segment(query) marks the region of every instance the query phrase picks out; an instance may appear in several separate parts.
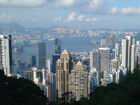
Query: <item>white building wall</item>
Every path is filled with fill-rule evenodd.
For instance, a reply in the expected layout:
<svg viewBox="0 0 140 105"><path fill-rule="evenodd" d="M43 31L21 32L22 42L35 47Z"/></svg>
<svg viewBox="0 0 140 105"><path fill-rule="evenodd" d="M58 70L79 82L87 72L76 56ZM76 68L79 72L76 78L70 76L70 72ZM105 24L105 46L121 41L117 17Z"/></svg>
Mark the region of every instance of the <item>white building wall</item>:
<svg viewBox="0 0 140 105"><path fill-rule="evenodd" d="M122 65L125 69L127 66L127 40L126 39L122 39Z"/></svg>
<svg viewBox="0 0 140 105"><path fill-rule="evenodd" d="M135 45L132 45L131 50L131 71L133 74L135 66L136 65L135 62L135 51L136 53L135 49Z"/></svg>
<svg viewBox="0 0 140 105"><path fill-rule="evenodd" d="M10 76L11 74L11 69L10 65L11 67L10 62L11 64L10 59L10 45L9 47L10 43L9 40L12 40L8 38L10 37L5 35L0 35L1 44L1 48L2 52L1 50L2 54L1 52L2 60L1 58L2 62L2 65L1 65L4 70L5 75Z"/></svg>

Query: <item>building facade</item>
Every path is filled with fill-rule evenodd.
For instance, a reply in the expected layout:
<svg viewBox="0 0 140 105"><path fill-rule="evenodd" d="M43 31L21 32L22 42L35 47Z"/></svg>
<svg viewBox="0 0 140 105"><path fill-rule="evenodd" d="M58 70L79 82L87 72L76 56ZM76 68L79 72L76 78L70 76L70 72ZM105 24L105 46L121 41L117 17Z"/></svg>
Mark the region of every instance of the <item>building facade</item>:
<svg viewBox="0 0 140 105"><path fill-rule="evenodd" d="M89 83L88 79L89 81L88 76L88 72L85 68L80 61L78 61L74 68L74 70L72 70L69 76L69 96L70 100L74 100L78 101L83 97L87 97L89 92L88 93L89 89L89 84L87 83Z"/></svg>
<svg viewBox="0 0 140 105"><path fill-rule="evenodd" d="M47 59L46 54L46 43L42 42L41 41L38 45L38 67L41 68L39 69L46 68L46 57Z"/></svg>
<svg viewBox="0 0 140 105"><path fill-rule="evenodd" d="M12 36L10 35L0 35L0 68L4 70L5 75L10 76L12 71Z"/></svg>
<svg viewBox="0 0 140 105"><path fill-rule="evenodd" d="M68 91L69 87L69 74L71 69L70 68L70 64L71 60L69 52L66 50L65 50L61 53L60 57L61 58L57 60L56 67L56 83L58 98L61 99L65 99L63 100L68 101L68 93L69 89Z"/></svg>
<svg viewBox="0 0 140 105"><path fill-rule="evenodd" d="M110 57L111 53L110 52L110 48L106 47L104 48L99 48L100 60L99 59L100 67L100 71L103 72L108 72L109 74L110 70Z"/></svg>
<svg viewBox="0 0 140 105"><path fill-rule="evenodd" d="M135 54L136 50L135 45L135 38L132 36L124 36L126 37L122 39L122 60L121 58L122 62L121 62L123 67L128 69L129 71L133 72L133 71L135 67Z"/></svg>

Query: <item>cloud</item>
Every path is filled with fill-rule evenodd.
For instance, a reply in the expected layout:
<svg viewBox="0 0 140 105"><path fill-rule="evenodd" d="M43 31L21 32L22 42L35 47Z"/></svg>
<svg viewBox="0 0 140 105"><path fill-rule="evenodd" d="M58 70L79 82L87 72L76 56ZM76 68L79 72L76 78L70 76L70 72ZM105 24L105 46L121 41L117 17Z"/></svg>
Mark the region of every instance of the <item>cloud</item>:
<svg viewBox="0 0 140 105"><path fill-rule="evenodd" d="M45 4L46 2L46 0L0 0L0 6L3 7L37 7Z"/></svg>
<svg viewBox="0 0 140 105"><path fill-rule="evenodd" d="M64 20L67 22L76 21L77 17L77 14L74 12L70 13L69 16Z"/></svg>
<svg viewBox="0 0 140 105"><path fill-rule="evenodd" d="M88 2L83 5L82 10L88 12L92 12L97 13L98 11L98 13L102 12L106 12L106 8L107 10L108 6L106 6L109 1L110 0L89 0Z"/></svg>
<svg viewBox="0 0 140 105"><path fill-rule="evenodd" d="M91 16L87 16L83 14L79 15L75 12L73 12L68 15L69 16L63 17L59 16L54 19L55 22L61 22L59 21L68 22L94 22L98 21L98 18L96 17Z"/></svg>
<svg viewBox="0 0 140 105"><path fill-rule="evenodd" d="M84 21L85 17L85 15L81 15L77 17L77 22L79 22Z"/></svg>
<svg viewBox="0 0 140 105"><path fill-rule="evenodd" d="M55 18L54 21L57 22L62 20L62 18L63 17L59 16Z"/></svg>
<svg viewBox="0 0 140 105"><path fill-rule="evenodd" d="M112 14L127 14L125 15L134 14L140 14L140 7L137 8L133 7L121 8L113 7L111 11Z"/></svg>
<svg viewBox="0 0 140 105"><path fill-rule="evenodd" d="M50 6L51 4L51 7L55 7L53 6L58 7L67 7L72 6L79 0L0 0L0 7L38 7L43 5L44 7L45 5Z"/></svg>
<svg viewBox="0 0 140 105"><path fill-rule="evenodd" d="M75 4L77 0L56 0L56 4L59 6L65 6L63 7L71 6Z"/></svg>
<svg viewBox="0 0 140 105"><path fill-rule="evenodd" d="M94 10L98 10L96 9L100 8L100 6L101 6L103 1L101 0L90 0L88 4L89 8Z"/></svg>

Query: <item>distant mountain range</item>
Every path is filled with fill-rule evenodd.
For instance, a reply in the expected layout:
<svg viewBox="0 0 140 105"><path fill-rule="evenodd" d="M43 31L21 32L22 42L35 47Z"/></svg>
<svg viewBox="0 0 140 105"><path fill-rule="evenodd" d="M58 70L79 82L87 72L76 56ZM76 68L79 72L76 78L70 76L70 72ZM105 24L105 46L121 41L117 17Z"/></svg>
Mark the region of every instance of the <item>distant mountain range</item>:
<svg viewBox="0 0 140 105"><path fill-rule="evenodd" d="M59 28L64 28L62 27L51 27L47 29L38 27L32 28L26 28L21 25L17 23L12 22L10 23L0 23L0 33L11 34L16 34L14 35L19 34L28 34L42 32L48 32L46 31L51 30ZM67 29L69 29L68 27Z"/></svg>
<svg viewBox="0 0 140 105"><path fill-rule="evenodd" d="M62 26L51 27L47 29L38 27L34 28L26 28L21 25L17 23L12 22L10 23L0 23L0 33L15 34L28 34L42 32L46 32L50 30L50 31L60 29L68 30L73 28L71 28ZM122 31L129 31L140 32L140 29L129 29L127 30L128 29ZM107 29L92 29L95 30L109 30Z"/></svg>
<svg viewBox="0 0 140 105"><path fill-rule="evenodd" d="M25 33L25 31L26 29L20 25L16 23L0 23L0 31L1 33L5 33L16 34Z"/></svg>

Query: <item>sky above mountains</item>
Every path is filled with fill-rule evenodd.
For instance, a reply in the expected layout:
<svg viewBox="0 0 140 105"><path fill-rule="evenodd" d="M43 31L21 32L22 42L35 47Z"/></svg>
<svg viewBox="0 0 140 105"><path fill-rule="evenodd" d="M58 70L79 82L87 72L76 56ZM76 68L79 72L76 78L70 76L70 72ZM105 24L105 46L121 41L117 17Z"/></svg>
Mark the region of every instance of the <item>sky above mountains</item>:
<svg viewBox="0 0 140 105"><path fill-rule="evenodd" d="M132 29L136 28L138 29L140 25L140 0L0 0L0 22L14 22L19 23L24 26L27 27L40 27L45 28L55 26L66 26L75 28L86 29L102 28L119 29Z"/></svg>

